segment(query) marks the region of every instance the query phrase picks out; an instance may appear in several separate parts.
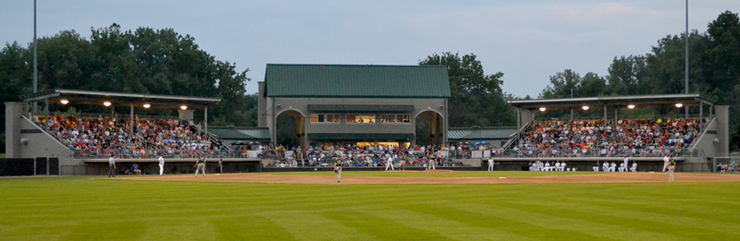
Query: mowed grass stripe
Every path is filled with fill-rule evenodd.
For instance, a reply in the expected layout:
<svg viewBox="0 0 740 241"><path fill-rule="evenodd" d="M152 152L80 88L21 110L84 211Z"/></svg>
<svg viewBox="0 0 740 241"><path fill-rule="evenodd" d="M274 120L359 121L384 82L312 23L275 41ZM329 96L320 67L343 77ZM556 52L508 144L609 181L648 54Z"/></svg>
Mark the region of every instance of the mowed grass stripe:
<svg viewBox="0 0 740 241"><path fill-rule="evenodd" d="M518 235L502 230L497 230L490 226L478 225L474 225L458 220L450 219L449 216L441 215L433 215L443 213L449 214L449 208L439 207L432 205L412 205L418 209L393 208L393 211L385 212L374 212L364 211L368 215L372 215L387 219L397 223L405 223L405 226L411 225L419 229L423 229L424 233L436 235L433 239L445 239L468 240L489 240L493 239L508 240L532 240L527 237ZM464 220L477 220L478 223L482 223L487 222L474 217L468 216ZM433 214L429 214L421 211L417 208L421 208ZM459 215L458 212L453 215Z"/></svg>
<svg viewBox="0 0 740 241"><path fill-rule="evenodd" d="M296 240L376 240L374 237L355 231L354 227L349 226L331 219L329 219L320 214L320 211L313 210L309 212L291 211L271 212L263 217L278 225L280 229L291 234Z"/></svg>
<svg viewBox="0 0 740 241"><path fill-rule="evenodd" d="M4 240L77 240L82 239L113 240L314 240L338 239L361 240L387 240L389 236L412 240L453 239L457 240L496 239L521 240L731 240L739 235L740 225L734 211L723 212L722 203L734 208L739 200L740 183L670 183L620 184L515 184L493 185L308 185L176 182L113 180L86 177L82 178L34 178L0 179L0 195L7 205L0 205L0 217L0 228ZM398 229L391 232L367 227L368 223L386 223ZM666 208L653 208L667 201L672 205ZM413 235L404 236L404 229ZM44 230L35 233L27 230Z"/></svg>

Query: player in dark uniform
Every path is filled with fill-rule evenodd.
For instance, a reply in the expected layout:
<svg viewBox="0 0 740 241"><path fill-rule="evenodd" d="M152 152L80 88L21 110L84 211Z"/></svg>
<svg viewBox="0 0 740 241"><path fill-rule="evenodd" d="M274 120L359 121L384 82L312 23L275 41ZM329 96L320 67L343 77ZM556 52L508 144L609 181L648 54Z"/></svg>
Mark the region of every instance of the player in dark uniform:
<svg viewBox="0 0 740 241"><path fill-rule="evenodd" d="M342 182L340 181L341 177L342 167L342 162L341 160L337 160L334 166L334 171L336 174L337 182Z"/></svg>
<svg viewBox="0 0 740 241"><path fill-rule="evenodd" d="M200 171L203 175L203 177L205 177L205 173L206 161L204 156L200 156L197 161L195 166L196 168L195 176L196 178L199 172Z"/></svg>
<svg viewBox="0 0 740 241"><path fill-rule="evenodd" d="M672 157L673 156L669 156L668 169L669 181L674 181L675 161Z"/></svg>

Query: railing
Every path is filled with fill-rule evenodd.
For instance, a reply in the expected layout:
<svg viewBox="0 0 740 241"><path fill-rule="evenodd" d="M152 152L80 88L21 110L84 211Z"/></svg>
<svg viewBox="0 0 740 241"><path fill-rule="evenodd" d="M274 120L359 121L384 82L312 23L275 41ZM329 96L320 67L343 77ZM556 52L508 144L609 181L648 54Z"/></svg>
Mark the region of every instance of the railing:
<svg viewBox="0 0 740 241"><path fill-rule="evenodd" d="M689 149L694 149L695 147L698 143L698 141L699 137L704 135L708 129L707 127L711 125L712 123L716 121L716 118L712 118L709 122L703 123L700 126L701 130L699 134L696 134L698 135L694 137L694 141L689 145Z"/></svg>
<svg viewBox="0 0 740 241"><path fill-rule="evenodd" d="M574 154L571 148L570 152L566 153L568 151L563 151L559 154L554 155L550 153L535 152L529 155L527 150L513 151L515 150L506 150L503 154L493 156L495 157L518 158L556 158L579 157L626 157L662 157L666 155L670 155L678 157L696 157L699 153L694 151L690 151L688 148L674 149L665 149L654 152L648 149L640 149L639 153L632 153L631 149L625 150L619 150L610 152L602 153L603 149L597 148L592 148L584 153L580 150Z"/></svg>
<svg viewBox="0 0 740 241"><path fill-rule="evenodd" d="M509 149L518 142L521 138L521 133L525 130L526 130L531 126L532 122L528 122L526 125L519 129L518 129L516 133L512 134L507 142L501 147L505 150Z"/></svg>

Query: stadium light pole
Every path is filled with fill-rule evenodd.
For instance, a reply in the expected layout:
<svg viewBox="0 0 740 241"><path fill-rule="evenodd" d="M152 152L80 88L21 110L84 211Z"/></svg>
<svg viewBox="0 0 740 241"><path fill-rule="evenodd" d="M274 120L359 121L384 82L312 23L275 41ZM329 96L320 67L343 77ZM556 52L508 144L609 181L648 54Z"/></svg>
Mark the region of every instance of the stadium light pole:
<svg viewBox="0 0 740 241"><path fill-rule="evenodd" d="M36 6L36 0L34 0L34 29L33 44L34 48L33 53L33 93L36 94L38 90L37 75L38 75L37 66L37 27ZM33 107L33 112L35 116L37 113L37 104L38 103L34 102Z"/></svg>
<svg viewBox="0 0 740 241"><path fill-rule="evenodd" d="M689 94L689 19L688 0L685 1L686 5L686 17L685 48L685 94ZM688 104L685 108L685 118L689 118L689 109Z"/></svg>

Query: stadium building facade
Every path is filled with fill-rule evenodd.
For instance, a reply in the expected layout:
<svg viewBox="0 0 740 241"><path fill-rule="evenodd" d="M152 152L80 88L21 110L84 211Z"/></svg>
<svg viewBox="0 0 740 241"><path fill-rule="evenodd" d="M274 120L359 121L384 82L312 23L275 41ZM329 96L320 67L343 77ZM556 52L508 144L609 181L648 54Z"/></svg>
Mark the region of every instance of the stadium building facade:
<svg viewBox="0 0 740 241"><path fill-rule="evenodd" d="M313 65L291 64L268 64L266 68L265 81L259 83L259 113L258 126L269 129L272 142L276 143L278 136L278 118L289 116L295 118L297 143L302 146L312 145L345 144L359 145L380 144L394 146L412 146L416 144L417 130L417 122L424 118L429 130L422 133L429 136L430 143L438 145L447 143L448 101L450 90L446 66L397 66L375 65Z"/></svg>

